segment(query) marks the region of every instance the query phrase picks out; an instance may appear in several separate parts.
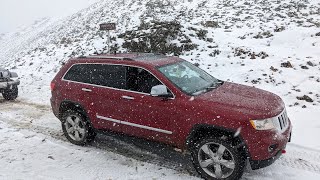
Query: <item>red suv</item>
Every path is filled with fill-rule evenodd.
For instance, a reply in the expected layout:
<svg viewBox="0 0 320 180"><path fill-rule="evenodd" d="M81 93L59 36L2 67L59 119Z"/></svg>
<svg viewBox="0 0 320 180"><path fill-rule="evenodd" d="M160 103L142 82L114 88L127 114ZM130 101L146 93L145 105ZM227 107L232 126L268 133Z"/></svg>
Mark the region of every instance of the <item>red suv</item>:
<svg viewBox="0 0 320 180"><path fill-rule="evenodd" d="M248 161L253 169L258 169L272 164L284 151L291 134L292 127L286 112L284 103L277 95L253 87L222 81L213 77L201 69L188 62L177 57L171 57L155 54L147 54L131 53L129 54L105 55L75 58L64 65L51 83L52 96L51 101L53 112L61 121L64 134L70 142L79 145L85 145L94 139L97 130L104 130L118 132L168 144L190 152L195 168L204 179L239 179L242 175Z"/></svg>

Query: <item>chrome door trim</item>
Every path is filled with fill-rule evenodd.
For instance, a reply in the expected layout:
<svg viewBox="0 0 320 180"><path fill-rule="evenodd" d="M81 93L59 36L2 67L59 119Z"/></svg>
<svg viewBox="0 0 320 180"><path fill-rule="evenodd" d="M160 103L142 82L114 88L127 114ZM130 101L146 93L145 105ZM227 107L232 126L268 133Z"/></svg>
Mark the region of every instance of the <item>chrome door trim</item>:
<svg viewBox="0 0 320 180"><path fill-rule="evenodd" d="M92 92L92 90L87 88L82 88L82 91L88 92Z"/></svg>
<svg viewBox="0 0 320 180"><path fill-rule="evenodd" d="M111 118L104 117L97 114L96 117L100 119L109 121L121 124L130 126L135 127L136 127L148 130L159 132L172 135L174 133L170 131L157 128L146 126L134 123L132 123L128 122L115 119Z"/></svg>
<svg viewBox="0 0 320 180"><path fill-rule="evenodd" d="M100 116L97 114L96 116L97 118L109 121L116 123L120 123L119 124L122 122L120 120L112 119L113 118L108 118L101 116Z"/></svg>
<svg viewBox="0 0 320 180"><path fill-rule="evenodd" d="M136 98L129 96L121 96L121 98L129 100L134 100Z"/></svg>

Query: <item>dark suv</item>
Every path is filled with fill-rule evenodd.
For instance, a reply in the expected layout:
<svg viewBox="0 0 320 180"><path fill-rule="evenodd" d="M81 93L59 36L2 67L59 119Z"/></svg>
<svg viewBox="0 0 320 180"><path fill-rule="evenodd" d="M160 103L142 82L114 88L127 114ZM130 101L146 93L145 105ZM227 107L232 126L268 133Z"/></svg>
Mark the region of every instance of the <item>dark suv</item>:
<svg viewBox="0 0 320 180"><path fill-rule="evenodd" d="M239 179L242 175L248 161L253 169L257 169L270 165L283 153L291 134L292 127L286 112L284 103L277 95L253 87L222 81L211 76L203 70L180 58L154 54L142 54L132 53L130 54L104 55L78 58L73 59L64 65L51 83L52 96L51 103L54 114L61 120L63 131L68 140L77 145L85 145L94 139L97 130L113 131L164 143L191 152L192 160L196 169L204 179Z"/></svg>
<svg viewBox="0 0 320 180"><path fill-rule="evenodd" d="M20 81L16 78L18 78L18 74L14 72L10 72L10 71L6 69L0 68L0 92L5 100L15 100L18 96L18 86L20 83Z"/></svg>

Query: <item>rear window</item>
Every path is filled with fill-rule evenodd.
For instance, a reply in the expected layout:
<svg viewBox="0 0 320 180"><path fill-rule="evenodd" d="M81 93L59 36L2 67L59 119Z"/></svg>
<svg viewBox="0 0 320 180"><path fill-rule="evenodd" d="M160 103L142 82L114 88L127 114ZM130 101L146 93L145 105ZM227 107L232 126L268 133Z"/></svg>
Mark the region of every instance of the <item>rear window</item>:
<svg viewBox="0 0 320 180"><path fill-rule="evenodd" d="M96 64L76 64L71 67L64 77L65 80L84 83L97 85L111 87L115 88L124 89L126 88L126 80L125 76L126 72L126 68L120 65L116 65Z"/></svg>

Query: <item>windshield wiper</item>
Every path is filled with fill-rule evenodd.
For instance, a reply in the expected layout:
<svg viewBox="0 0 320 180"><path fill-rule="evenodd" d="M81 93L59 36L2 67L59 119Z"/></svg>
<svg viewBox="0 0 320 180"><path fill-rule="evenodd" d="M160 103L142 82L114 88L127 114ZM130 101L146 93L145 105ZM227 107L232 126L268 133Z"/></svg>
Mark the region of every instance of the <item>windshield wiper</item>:
<svg viewBox="0 0 320 180"><path fill-rule="evenodd" d="M219 80L216 82L214 82L210 84L210 86L196 90L193 94L192 92L192 95L198 95L202 93L207 92L209 91L217 88L225 82L220 80Z"/></svg>
<svg viewBox="0 0 320 180"><path fill-rule="evenodd" d="M216 84L217 83L212 83L210 86L205 88L207 90L215 89L217 87Z"/></svg>
<svg viewBox="0 0 320 180"><path fill-rule="evenodd" d="M220 80L218 80L218 84L223 85L224 83L224 81Z"/></svg>
<svg viewBox="0 0 320 180"><path fill-rule="evenodd" d="M205 88L206 90L210 90L215 89L224 83L224 81L218 80L217 82L213 82L210 86Z"/></svg>

